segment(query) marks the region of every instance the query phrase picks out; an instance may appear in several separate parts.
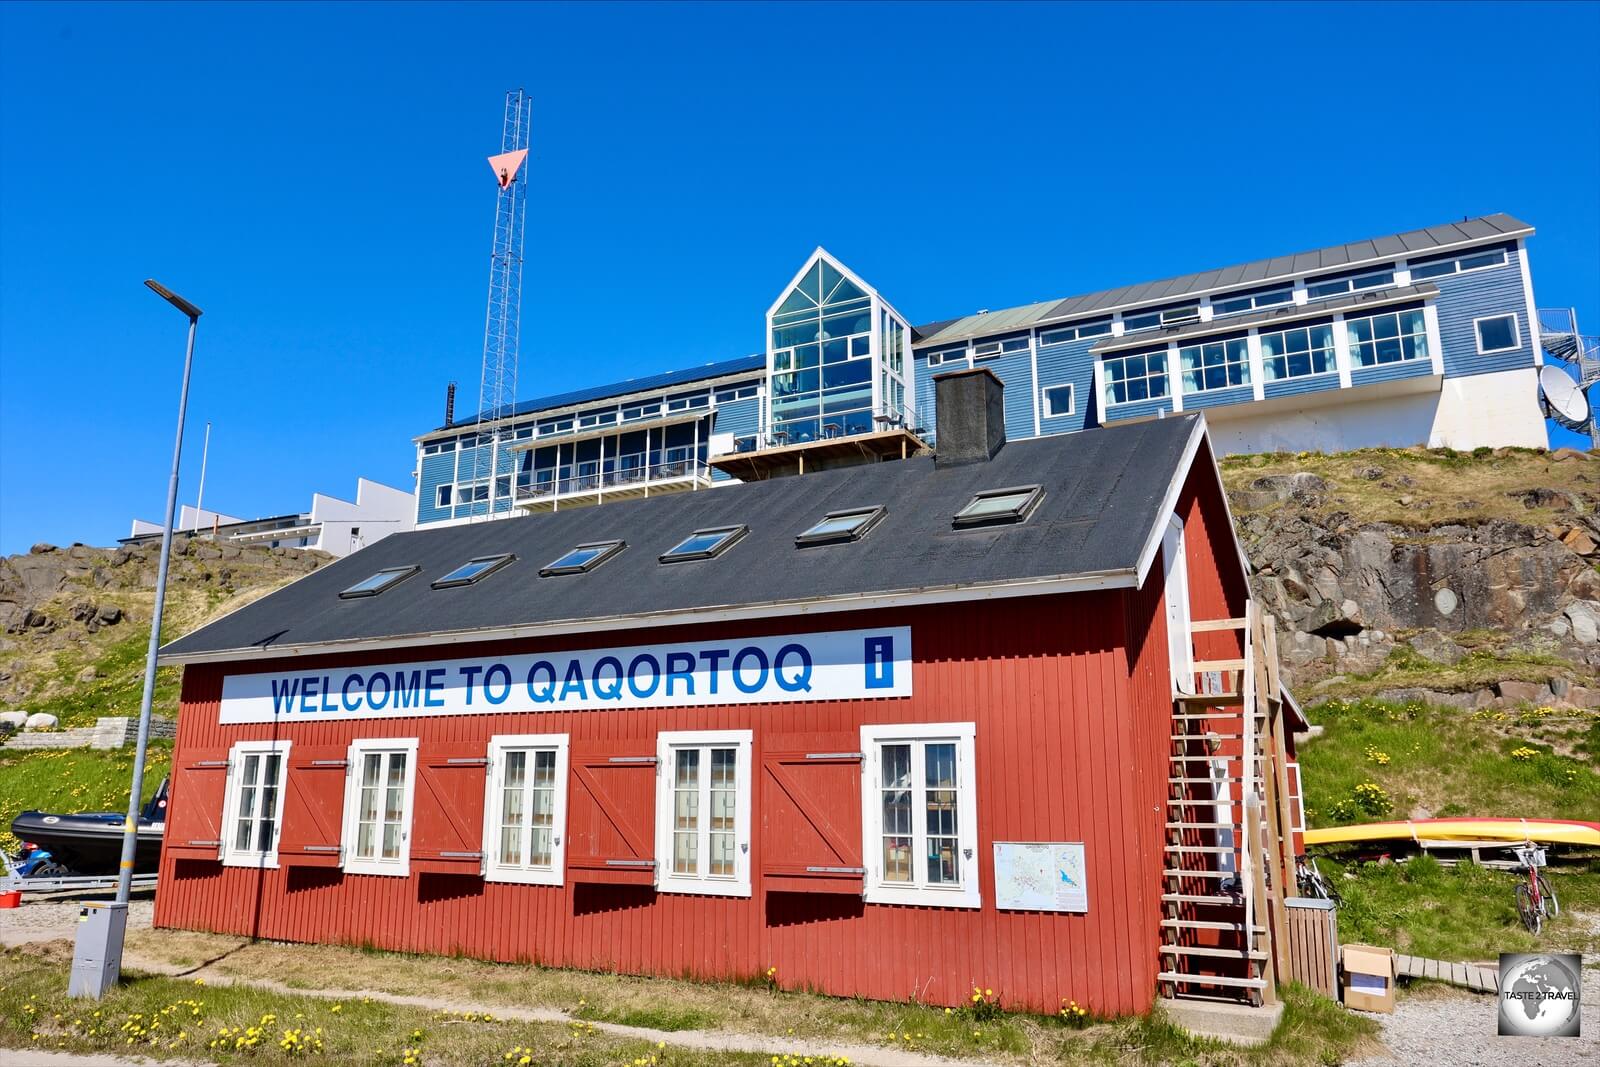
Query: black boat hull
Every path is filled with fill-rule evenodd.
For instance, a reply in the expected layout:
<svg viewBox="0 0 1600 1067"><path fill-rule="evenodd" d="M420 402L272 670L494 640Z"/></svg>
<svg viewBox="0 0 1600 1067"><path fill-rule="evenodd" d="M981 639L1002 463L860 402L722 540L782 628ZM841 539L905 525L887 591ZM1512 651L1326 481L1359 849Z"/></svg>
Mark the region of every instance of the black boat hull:
<svg viewBox="0 0 1600 1067"><path fill-rule="evenodd" d="M11 830L22 841L31 843L50 853L55 862L69 869L74 875L116 875L119 870L123 837L124 815L119 813L85 813L73 815L57 815L36 811L25 811L12 821ZM135 873L154 873L158 866L164 826L140 820L135 859Z"/></svg>

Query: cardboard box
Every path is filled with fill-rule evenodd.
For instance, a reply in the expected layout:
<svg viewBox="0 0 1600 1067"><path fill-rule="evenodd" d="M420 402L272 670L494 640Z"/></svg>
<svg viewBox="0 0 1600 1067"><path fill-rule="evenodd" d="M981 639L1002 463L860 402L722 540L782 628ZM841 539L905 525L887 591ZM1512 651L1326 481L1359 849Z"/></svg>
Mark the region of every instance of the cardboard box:
<svg viewBox="0 0 1600 1067"><path fill-rule="evenodd" d="M1343 946L1341 955L1343 1000L1347 1008L1377 1013L1393 1013L1395 1009L1396 963L1394 951L1389 948L1350 944Z"/></svg>

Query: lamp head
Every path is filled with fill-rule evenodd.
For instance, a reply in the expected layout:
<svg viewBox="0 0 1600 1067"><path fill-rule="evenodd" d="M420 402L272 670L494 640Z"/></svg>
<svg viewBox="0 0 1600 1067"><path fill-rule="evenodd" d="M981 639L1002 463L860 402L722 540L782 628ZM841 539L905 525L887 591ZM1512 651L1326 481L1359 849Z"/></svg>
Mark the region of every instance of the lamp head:
<svg viewBox="0 0 1600 1067"><path fill-rule="evenodd" d="M150 289L192 320L198 319L202 313L201 309L182 297L163 286L153 279L146 279L144 284Z"/></svg>

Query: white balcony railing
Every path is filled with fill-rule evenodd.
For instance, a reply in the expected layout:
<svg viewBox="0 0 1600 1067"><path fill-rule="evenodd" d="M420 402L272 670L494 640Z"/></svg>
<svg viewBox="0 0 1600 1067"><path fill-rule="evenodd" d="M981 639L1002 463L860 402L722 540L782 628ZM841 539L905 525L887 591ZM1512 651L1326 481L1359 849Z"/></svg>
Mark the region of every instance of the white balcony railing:
<svg viewBox="0 0 1600 1067"><path fill-rule="evenodd" d="M516 486L516 501L520 504L587 494L599 495L609 490L625 491L657 485L700 482L710 485L711 469L707 464L689 459L677 459L646 465L642 464L600 471L578 472L555 478L555 472L536 472L528 482ZM550 474L542 479L538 474Z"/></svg>

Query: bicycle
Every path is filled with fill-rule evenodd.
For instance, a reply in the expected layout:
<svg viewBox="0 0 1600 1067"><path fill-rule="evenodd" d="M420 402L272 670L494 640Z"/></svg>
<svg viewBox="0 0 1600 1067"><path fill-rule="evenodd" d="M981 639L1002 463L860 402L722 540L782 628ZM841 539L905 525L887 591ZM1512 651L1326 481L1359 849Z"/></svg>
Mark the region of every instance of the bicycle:
<svg viewBox="0 0 1600 1067"><path fill-rule="evenodd" d="M1531 845L1514 850L1517 858L1527 872L1527 880L1519 882L1515 888L1515 900L1518 913L1525 927L1535 935L1539 934L1546 919L1553 919L1559 915L1559 904L1556 894L1539 870L1546 865L1546 853L1544 848Z"/></svg>
<svg viewBox="0 0 1600 1067"><path fill-rule="evenodd" d="M1317 867L1314 860L1304 856L1296 856L1296 878L1300 894L1304 897L1329 900L1336 906L1343 904L1342 898L1336 889L1326 880Z"/></svg>

